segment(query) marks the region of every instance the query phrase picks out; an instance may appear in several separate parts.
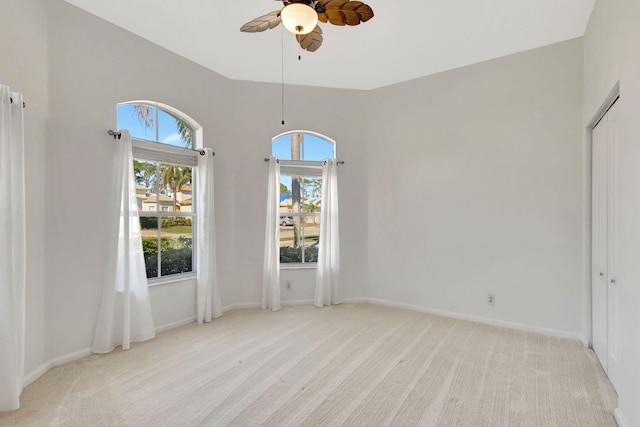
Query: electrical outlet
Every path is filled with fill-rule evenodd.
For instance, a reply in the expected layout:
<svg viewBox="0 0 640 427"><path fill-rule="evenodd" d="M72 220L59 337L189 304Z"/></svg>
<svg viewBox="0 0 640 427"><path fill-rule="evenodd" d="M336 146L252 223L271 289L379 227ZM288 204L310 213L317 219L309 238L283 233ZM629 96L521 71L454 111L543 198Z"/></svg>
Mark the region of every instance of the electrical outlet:
<svg viewBox="0 0 640 427"><path fill-rule="evenodd" d="M494 306L495 304L495 294L488 294L488 296L487 301L488 305Z"/></svg>
<svg viewBox="0 0 640 427"><path fill-rule="evenodd" d="M292 282L291 280L287 280L286 283L286 290L291 290L292 286Z"/></svg>

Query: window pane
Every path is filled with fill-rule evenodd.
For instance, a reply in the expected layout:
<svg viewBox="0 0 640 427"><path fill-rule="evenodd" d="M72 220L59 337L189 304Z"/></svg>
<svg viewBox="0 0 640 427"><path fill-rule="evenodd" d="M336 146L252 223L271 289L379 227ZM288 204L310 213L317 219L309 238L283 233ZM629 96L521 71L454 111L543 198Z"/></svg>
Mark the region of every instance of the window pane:
<svg viewBox="0 0 640 427"><path fill-rule="evenodd" d="M335 158L334 144L317 136L303 133L304 134L289 134L273 140L272 145L272 154L282 160L320 161L329 158Z"/></svg>
<svg viewBox="0 0 640 427"><path fill-rule="evenodd" d="M192 261L193 234L192 225L192 218L188 217L166 217L161 219L161 275L164 276L181 273L190 272L193 270Z"/></svg>
<svg viewBox="0 0 640 427"><path fill-rule="evenodd" d="M158 203L160 212L193 212L192 185L192 168L187 166L182 166L167 164L160 164L159 170L161 193Z"/></svg>
<svg viewBox="0 0 640 427"><path fill-rule="evenodd" d="M291 151L291 135L285 135L277 139L272 142L272 155L277 157L282 160L292 160Z"/></svg>
<svg viewBox="0 0 640 427"><path fill-rule="evenodd" d="M304 134L304 141L301 156L302 160L309 161L320 161L329 158L334 158L334 145L328 141L325 140L314 135Z"/></svg>
<svg viewBox="0 0 640 427"><path fill-rule="evenodd" d="M133 162L133 166L136 183L136 194L138 201L138 211L155 212L157 209L158 180L157 171L158 167L156 163L147 161L142 161L134 159Z"/></svg>
<svg viewBox="0 0 640 427"><path fill-rule="evenodd" d="M322 178L312 177L301 177L300 180L301 202L304 204L304 209L309 212L314 212L316 205L320 201L322 188Z"/></svg>
<svg viewBox="0 0 640 427"><path fill-rule="evenodd" d="M168 113L162 110L159 110L158 115L158 129L159 133L158 138L158 142L185 148L192 148L193 133L191 129L187 124Z"/></svg>
<svg viewBox="0 0 640 427"><path fill-rule="evenodd" d="M128 129L132 137L137 138L154 141L156 140L156 108L151 106L134 104L123 104L117 106L117 129Z"/></svg>
<svg viewBox="0 0 640 427"><path fill-rule="evenodd" d="M317 262L320 233L320 217L309 216L305 215L297 216L289 216L285 214L280 214L280 263L313 263Z"/></svg>
<svg viewBox="0 0 640 427"><path fill-rule="evenodd" d="M285 175L281 175L280 180L280 212L318 212L321 203L322 178L314 177L302 177ZM299 201L299 206L294 209L294 201Z"/></svg>
<svg viewBox="0 0 640 427"><path fill-rule="evenodd" d="M304 238L304 262L310 262L314 263L318 261L318 250L320 235L320 217L305 217Z"/></svg>
<svg viewBox="0 0 640 427"><path fill-rule="evenodd" d="M154 217L140 217L140 222L142 239L142 243L146 269L146 274L147 278L151 278L158 277L158 231L157 226L158 222L158 218Z"/></svg>
<svg viewBox="0 0 640 427"><path fill-rule="evenodd" d="M292 212L292 198L291 191L292 181L291 176L285 175L281 175L280 180L280 212Z"/></svg>
<svg viewBox="0 0 640 427"><path fill-rule="evenodd" d="M320 227L320 219L322 178L303 176L293 176L281 175L281 190L280 217L279 221L281 237L281 248L280 253L281 263L298 263L317 262L317 257Z"/></svg>

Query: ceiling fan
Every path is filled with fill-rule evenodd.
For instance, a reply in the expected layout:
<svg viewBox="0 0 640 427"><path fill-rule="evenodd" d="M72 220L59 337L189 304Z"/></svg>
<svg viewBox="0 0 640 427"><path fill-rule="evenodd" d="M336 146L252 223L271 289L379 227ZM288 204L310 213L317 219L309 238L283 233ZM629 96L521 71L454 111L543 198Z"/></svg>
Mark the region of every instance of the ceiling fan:
<svg viewBox="0 0 640 427"><path fill-rule="evenodd" d="M262 32L276 27L282 22L287 29L294 34L302 49L312 52L316 51L323 43L322 31L317 22L329 23L339 26L354 26L371 19L374 15L372 8L361 1L349 0L275 0L284 2L284 7L280 10L274 11L248 22L239 29L243 32Z"/></svg>

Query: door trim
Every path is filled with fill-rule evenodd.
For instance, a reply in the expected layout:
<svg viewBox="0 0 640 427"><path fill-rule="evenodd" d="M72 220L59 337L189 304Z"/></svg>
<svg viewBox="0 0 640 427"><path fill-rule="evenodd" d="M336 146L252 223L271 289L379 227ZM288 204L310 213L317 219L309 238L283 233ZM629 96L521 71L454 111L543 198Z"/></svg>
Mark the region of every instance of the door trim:
<svg viewBox="0 0 640 427"><path fill-rule="evenodd" d="M593 337L592 324L593 320L592 305L592 235L591 231L592 223L592 185L593 181L592 158L593 149L592 136L593 130L606 114L613 105L617 102L621 95L619 81L617 81L601 105L596 111L586 127L586 143L583 154L584 164L584 176L583 193L584 197L583 212L584 212L583 231L585 237L583 248L583 269L582 273L584 286L583 289L583 323L582 342L585 347L593 348Z"/></svg>

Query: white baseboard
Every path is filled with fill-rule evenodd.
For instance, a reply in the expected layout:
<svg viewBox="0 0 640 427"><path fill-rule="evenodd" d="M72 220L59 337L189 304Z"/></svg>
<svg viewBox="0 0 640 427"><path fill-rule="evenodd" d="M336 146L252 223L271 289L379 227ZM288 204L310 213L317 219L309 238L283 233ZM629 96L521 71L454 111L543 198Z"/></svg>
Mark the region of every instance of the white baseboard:
<svg viewBox="0 0 640 427"><path fill-rule="evenodd" d="M614 409L614 417L618 427L629 427L629 425L626 421L619 408Z"/></svg>
<svg viewBox="0 0 640 427"><path fill-rule="evenodd" d="M548 328L544 328L511 322L503 321L484 317L453 312L400 303L384 300L372 298L367 298L369 303L405 309L420 312L475 322L513 329L536 333L549 336L574 340L584 342L583 338L581 334Z"/></svg>
<svg viewBox="0 0 640 427"><path fill-rule="evenodd" d="M357 297L353 298L345 298L343 299L343 303L348 304L355 304L368 303L370 302L368 298L364 297Z"/></svg>
<svg viewBox="0 0 640 427"><path fill-rule="evenodd" d="M155 328L155 330L156 334L167 331L171 329L172 329L192 323L196 321L196 317L194 316L190 316L192 317L187 318L174 322Z"/></svg>
<svg viewBox="0 0 640 427"><path fill-rule="evenodd" d="M239 304L234 304L222 307L222 309L223 313L237 309L258 308L262 307L260 303L237 303Z"/></svg>
<svg viewBox="0 0 640 427"><path fill-rule="evenodd" d="M229 305L222 308L222 311L225 312L231 311L237 309L260 308L262 303L254 302L252 303L241 303ZM314 301L311 299L301 300L281 301L281 306L292 306L309 305L313 305ZM343 303L353 304L362 303L368 303L370 299L366 298L347 298L343 299Z"/></svg>
<svg viewBox="0 0 640 427"><path fill-rule="evenodd" d="M238 309L260 308L262 303L254 302L252 303L246 302L245 303L241 303L229 305L222 308L223 313ZM281 301L281 306L290 306L309 305L313 305L313 300L294 300L292 301Z"/></svg>
<svg viewBox="0 0 640 427"><path fill-rule="evenodd" d="M54 359L44 363L25 375L23 381L23 387L26 387L34 382L44 375L45 373L54 368L79 359L92 355L91 347L83 350L77 351ZM191 317L170 324L164 325L155 329L156 334L165 331L194 322L197 318Z"/></svg>
<svg viewBox="0 0 640 427"><path fill-rule="evenodd" d="M64 364L83 358L92 354L91 348L86 349L71 353L67 355L54 359L43 364L38 367L32 371L25 375L23 382L23 387L26 387L34 382L51 369Z"/></svg>
<svg viewBox="0 0 640 427"><path fill-rule="evenodd" d="M291 301L281 301L281 305L284 306L294 306L309 305L313 305L314 300L295 300Z"/></svg>
<svg viewBox="0 0 640 427"><path fill-rule="evenodd" d="M588 347L589 341L582 336L582 334L547 328L538 327L477 316L418 306L374 298L360 297L342 299L343 303L354 304L363 303L367 303L398 308L419 312L454 318L496 326L536 333L544 335L580 341L584 347ZM241 303L230 305L223 308L223 312L231 311L235 309L252 308L258 308L262 305L259 303ZM294 301L281 301L282 306L308 305L312 305L314 300L298 300Z"/></svg>

